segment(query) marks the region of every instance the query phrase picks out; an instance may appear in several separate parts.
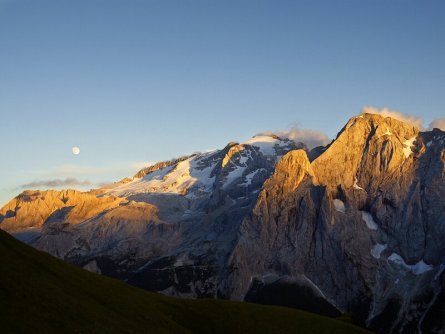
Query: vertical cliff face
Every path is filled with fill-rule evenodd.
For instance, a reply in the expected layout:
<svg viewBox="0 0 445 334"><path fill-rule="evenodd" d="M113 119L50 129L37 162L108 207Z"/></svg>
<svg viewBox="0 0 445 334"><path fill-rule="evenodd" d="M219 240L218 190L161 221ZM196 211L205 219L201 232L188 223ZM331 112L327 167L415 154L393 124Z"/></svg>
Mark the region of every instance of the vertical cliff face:
<svg viewBox="0 0 445 334"><path fill-rule="evenodd" d="M445 135L442 131L421 132L411 125L377 115L365 114L351 119L338 136L311 164L303 151L290 152L280 160L272 177L266 181L251 216L242 223L240 239L233 252L230 265L232 273L228 280L232 299L243 299L255 280L268 282L285 278L301 285L304 281L313 283L326 299L342 311L354 311L361 309L368 325L401 331L421 327L423 318L440 290L439 278L444 268L445 254L443 239L445 235L445 205L442 199L445 194L444 169L444 153ZM392 312L389 320L383 319L382 314Z"/></svg>
<svg viewBox="0 0 445 334"><path fill-rule="evenodd" d="M369 114L365 114L352 118L340 132L335 140L312 164L318 176L320 184L330 187L341 185L346 188L351 188L357 184L371 185L374 191L378 185L387 174L400 174L400 166L410 167L413 156L412 146L420 130L408 124L391 118L385 118L379 115Z"/></svg>

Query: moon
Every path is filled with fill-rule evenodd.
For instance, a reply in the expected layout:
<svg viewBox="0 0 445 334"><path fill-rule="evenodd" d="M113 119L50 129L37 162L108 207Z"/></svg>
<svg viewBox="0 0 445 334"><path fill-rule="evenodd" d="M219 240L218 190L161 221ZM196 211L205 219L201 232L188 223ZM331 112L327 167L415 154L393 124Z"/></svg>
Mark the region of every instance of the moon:
<svg viewBox="0 0 445 334"><path fill-rule="evenodd" d="M72 148L72 152L74 155L78 155L80 152L80 148L76 146Z"/></svg>

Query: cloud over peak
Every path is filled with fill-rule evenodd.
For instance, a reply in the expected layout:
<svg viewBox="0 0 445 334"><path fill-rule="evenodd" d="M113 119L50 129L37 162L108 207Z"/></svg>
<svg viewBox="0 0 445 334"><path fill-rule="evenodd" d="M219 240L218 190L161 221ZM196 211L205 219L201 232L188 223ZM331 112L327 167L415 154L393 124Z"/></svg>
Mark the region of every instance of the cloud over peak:
<svg viewBox="0 0 445 334"><path fill-rule="evenodd" d="M63 179L40 180L21 185L20 188L25 189L42 187L49 188L61 187L70 186L89 186L93 184L90 181L86 180L79 180L75 178L67 178Z"/></svg>
<svg viewBox="0 0 445 334"><path fill-rule="evenodd" d="M391 117L399 120L413 125L417 127L421 130L432 130L433 128L437 128L445 132L445 118L438 118L433 120L426 128L423 126L424 120L420 117L403 113L398 111L393 110L386 107L382 108L377 108L369 106L362 107L361 113L368 113L381 115L385 117Z"/></svg>
<svg viewBox="0 0 445 334"><path fill-rule="evenodd" d="M301 129L298 125L294 125L292 128L285 130L269 131L258 134L261 135L269 135L273 134L278 136L281 138L286 138L292 140L296 142L301 142L305 144L309 149L319 146L325 146L331 141L328 136L324 133L319 131L307 129Z"/></svg>
<svg viewBox="0 0 445 334"><path fill-rule="evenodd" d="M443 131L445 131L445 118L440 118L433 120L429 125L428 129L433 130L431 129L437 128Z"/></svg>
<svg viewBox="0 0 445 334"><path fill-rule="evenodd" d="M363 107L361 112L363 113L367 113L376 114L386 117L390 117L407 123L411 124L421 129L422 129L423 125L423 121L421 117L405 114L401 112L390 109L386 107L382 108L381 109L369 106L364 106L366 107Z"/></svg>

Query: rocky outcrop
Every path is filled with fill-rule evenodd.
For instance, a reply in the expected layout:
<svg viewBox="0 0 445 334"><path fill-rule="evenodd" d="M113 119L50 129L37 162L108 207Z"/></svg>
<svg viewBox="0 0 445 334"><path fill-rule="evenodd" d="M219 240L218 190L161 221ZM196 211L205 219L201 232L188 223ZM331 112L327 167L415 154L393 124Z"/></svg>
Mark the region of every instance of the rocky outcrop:
<svg viewBox="0 0 445 334"><path fill-rule="evenodd" d="M63 208L71 208L64 219L71 224L77 224L111 208L118 206L125 199L111 196L97 196L101 193L100 191L82 192L74 190L65 190L61 191L51 190L45 191L26 191L19 195L4 206L0 211L0 216L1 228L10 232L19 231L29 228L41 228L47 219L57 211Z"/></svg>
<svg viewBox="0 0 445 334"><path fill-rule="evenodd" d="M122 268L131 268L135 265L141 265L139 256L140 249L144 249L145 255L158 256L169 249L173 240L174 231L170 224L164 222L158 218L158 211L156 207L147 203L130 201L125 201L116 206L103 211L85 220L80 224L70 224L70 211L76 208L66 207L57 211L46 220L39 235L31 244L37 248L44 250L56 256L77 264L83 267L96 260L97 271L107 274L115 274L118 278L122 275L110 268L111 262L119 262ZM152 235L153 242L146 246L146 234ZM104 254L107 254L107 265L102 268Z"/></svg>
<svg viewBox="0 0 445 334"><path fill-rule="evenodd" d="M178 164L178 163L187 159L188 159L194 155L189 155L191 156L184 156L174 159L157 163L154 164L148 167L144 168L135 174L133 178L141 178L148 174L155 172L164 168L167 167ZM124 182L122 183L126 183L128 182Z"/></svg>

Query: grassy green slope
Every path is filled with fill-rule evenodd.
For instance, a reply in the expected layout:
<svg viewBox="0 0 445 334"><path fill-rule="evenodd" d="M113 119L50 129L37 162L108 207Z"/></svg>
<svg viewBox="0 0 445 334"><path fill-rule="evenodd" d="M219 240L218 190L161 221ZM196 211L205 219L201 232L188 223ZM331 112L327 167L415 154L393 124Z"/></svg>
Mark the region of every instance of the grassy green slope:
<svg viewBox="0 0 445 334"><path fill-rule="evenodd" d="M224 301L206 300L181 300L147 292L130 286L122 282L88 272L59 260L19 242L4 232L0 230L0 333L213 333L365 333L366 331L343 322L296 310L278 307Z"/></svg>

